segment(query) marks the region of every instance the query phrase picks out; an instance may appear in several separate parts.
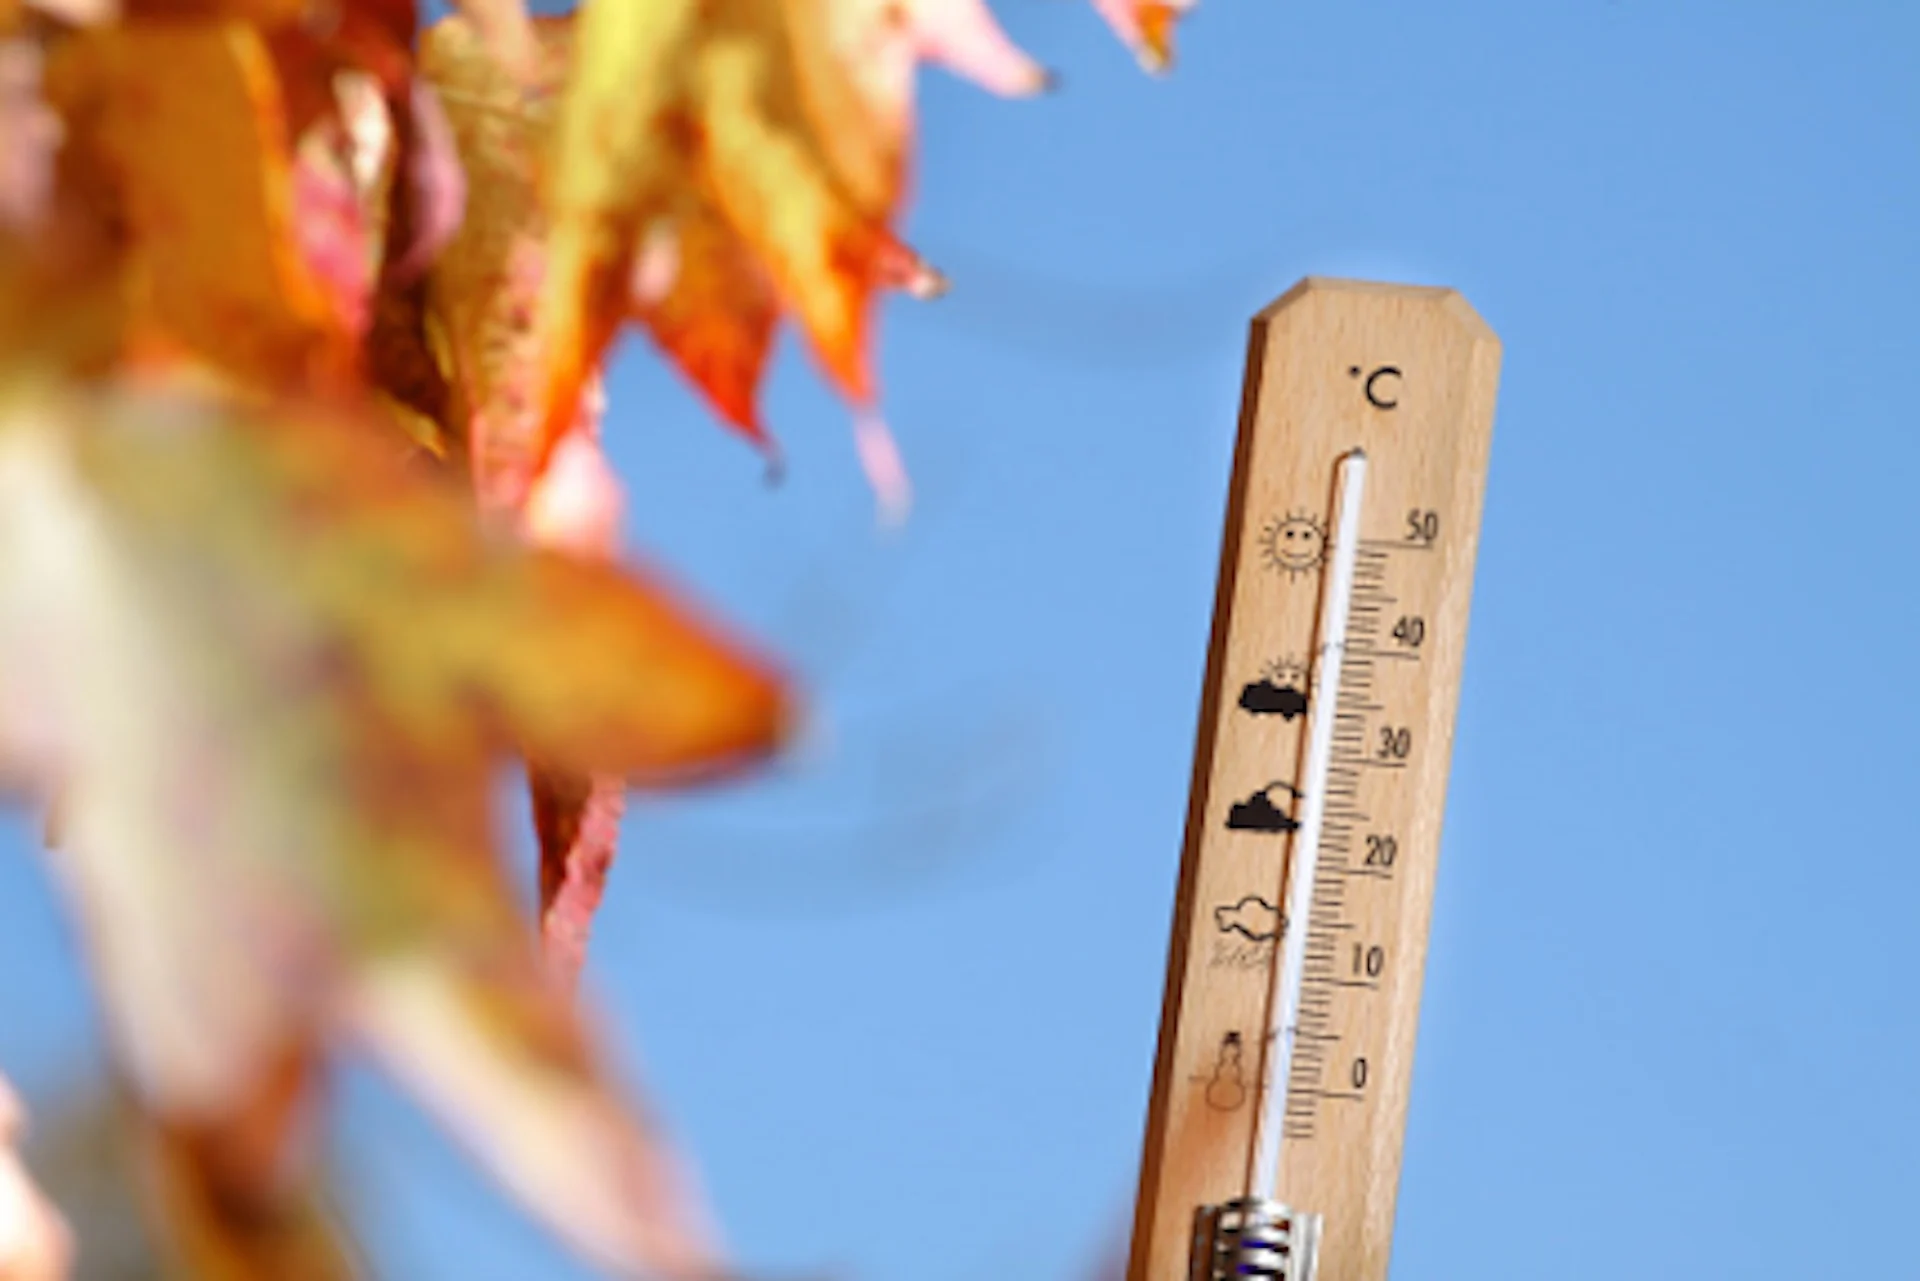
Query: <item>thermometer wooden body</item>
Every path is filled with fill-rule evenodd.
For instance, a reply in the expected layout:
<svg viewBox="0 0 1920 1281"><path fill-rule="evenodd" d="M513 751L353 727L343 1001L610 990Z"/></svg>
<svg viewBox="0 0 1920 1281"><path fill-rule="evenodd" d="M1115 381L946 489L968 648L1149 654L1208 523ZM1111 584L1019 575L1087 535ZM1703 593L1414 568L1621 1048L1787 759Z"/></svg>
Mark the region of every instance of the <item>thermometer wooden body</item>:
<svg viewBox="0 0 1920 1281"><path fill-rule="evenodd" d="M1298 1281L1384 1281L1387 1271L1437 855L1500 357L1498 339L1455 292L1309 278L1259 315L1253 323L1128 1281L1207 1281L1267 1277Z"/></svg>

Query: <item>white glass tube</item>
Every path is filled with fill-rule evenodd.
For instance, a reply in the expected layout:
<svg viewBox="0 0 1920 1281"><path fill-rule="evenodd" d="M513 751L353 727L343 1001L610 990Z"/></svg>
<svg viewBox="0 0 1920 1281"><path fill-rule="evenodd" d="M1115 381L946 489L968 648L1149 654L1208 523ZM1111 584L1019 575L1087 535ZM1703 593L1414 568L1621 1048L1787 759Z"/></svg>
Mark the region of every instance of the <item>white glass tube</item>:
<svg viewBox="0 0 1920 1281"><path fill-rule="evenodd" d="M1285 897L1285 925L1269 1003L1272 1014L1267 1069L1256 1126L1254 1177L1250 1191L1255 1197L1284 1200L1278 1184L1290 1075L1300 1017L1303 971L1318 854L1321 839L1359 542L1366 456L1357 448L1342 457L1338 466L1338 491L1328 579L1322 609L1321 637L1313 667L1306 767L1300 825L1293 838L1290 878Z"/></svg>

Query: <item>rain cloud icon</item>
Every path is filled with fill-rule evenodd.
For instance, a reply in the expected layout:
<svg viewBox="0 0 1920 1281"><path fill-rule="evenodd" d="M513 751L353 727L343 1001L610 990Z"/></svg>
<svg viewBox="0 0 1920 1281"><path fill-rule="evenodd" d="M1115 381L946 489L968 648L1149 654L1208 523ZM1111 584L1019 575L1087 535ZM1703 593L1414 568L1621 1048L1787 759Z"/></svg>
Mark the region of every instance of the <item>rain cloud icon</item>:
<svg viewBox="0 0 1920 1281"><path fill-rule="evenodd" d="M1237 933L1255 943L1275 940L1285 925L1279 908L1257 895L1249 895L1230 905L1220 905L1213 908L1213 916L1219 933Z"/></svg>

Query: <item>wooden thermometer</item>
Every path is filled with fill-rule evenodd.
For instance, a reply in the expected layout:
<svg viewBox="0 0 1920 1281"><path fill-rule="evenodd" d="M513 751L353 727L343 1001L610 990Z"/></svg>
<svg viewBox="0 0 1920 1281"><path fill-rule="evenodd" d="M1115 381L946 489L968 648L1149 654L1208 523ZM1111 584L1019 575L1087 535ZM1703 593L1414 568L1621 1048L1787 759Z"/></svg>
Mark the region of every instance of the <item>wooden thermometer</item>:
<svg viewBox="0 0 1920 1281"><path fill-rule="evenodd" d="M1388 1264L1428 930L1500 355L1499 340L1456 293L1446 290L1308 278L1253 322L1128 1281L1385 1281Z"/></svg>

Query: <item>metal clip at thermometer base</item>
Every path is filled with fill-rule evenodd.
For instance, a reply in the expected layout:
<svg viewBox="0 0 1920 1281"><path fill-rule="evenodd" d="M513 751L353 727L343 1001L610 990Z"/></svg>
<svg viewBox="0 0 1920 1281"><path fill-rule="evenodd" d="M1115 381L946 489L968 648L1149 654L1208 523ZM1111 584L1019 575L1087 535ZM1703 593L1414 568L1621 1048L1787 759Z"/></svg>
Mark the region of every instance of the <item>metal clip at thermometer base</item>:
<svg viewBox="0 0 1920 1281"><path fill-rule="evenodd" d="M1278 1202L1254 1198L1237 1200L1198 1209L1195 1218L1193 1260L1189 1281L1315 1281L1322 1216L1298 1213Z"/></svg>

